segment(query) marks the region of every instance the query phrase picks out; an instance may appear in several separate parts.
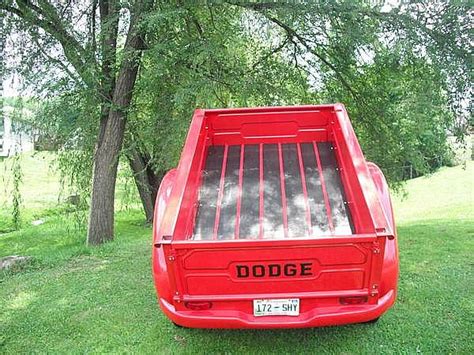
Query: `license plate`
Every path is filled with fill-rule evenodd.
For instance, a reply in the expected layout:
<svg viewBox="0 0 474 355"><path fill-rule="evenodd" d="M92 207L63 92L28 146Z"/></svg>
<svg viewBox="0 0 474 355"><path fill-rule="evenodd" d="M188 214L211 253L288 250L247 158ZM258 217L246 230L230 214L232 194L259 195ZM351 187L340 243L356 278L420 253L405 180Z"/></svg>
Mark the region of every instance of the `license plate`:
<svg viewBox="0 0 474 355"><path fill-rule="evenodd" d="M275 315L296 316L300 315L299 314L300 299L262 299L260 300L253 300L253 308L254 316L270 316Z"/></svg>

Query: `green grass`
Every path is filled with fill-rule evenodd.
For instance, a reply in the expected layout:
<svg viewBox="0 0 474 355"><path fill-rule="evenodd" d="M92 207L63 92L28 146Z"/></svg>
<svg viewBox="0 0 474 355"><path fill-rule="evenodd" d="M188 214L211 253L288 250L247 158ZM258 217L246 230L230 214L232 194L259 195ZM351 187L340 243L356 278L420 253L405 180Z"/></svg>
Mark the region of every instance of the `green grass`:
<svg viewBox="0 0 474 355"><path fill-rule="evenodd" d="M53 206L57 203L60 192L60 187L59 180L55 171L53 162L54 154L47 152L23 153L20 159L22 168L23 178L21 189L22 197L24 205L28 206L28 210L41 210L47 207ZM2 187L0 193L0 205L6 205L10 200L10 195L12 181L11 172L11 158L0 160L0 179Z"/></svg>
<svg viewBox="0 0 474 355"><path fill-rule="evenodd" d="M61 188L58 177L53 168L53 154L45 152L22 154L20 159L23 178L20 187L22 201L22 205L29 208L22 210L22 216L24 220L29 222L34 219L39 218L39 214L44 214L45 210L57 206L61 192ZM12 186L13 181L11 172L12 162L12 158L4 159L0 159L0 233L12 230L11 216Z"/></svg>
<svg viewBox="0 0 474 355"><path fill-rule="evenodd" d="M438 220L443 218L453 220L467 220L474 221L474 162L471 161L464 165L457 166L452 168L443 168L435 174L426 177L422 177L409 181L407 188L408 195L405 199L400 197L394 199L394 204L396 219L405 224L409 222L416 222L420 220Z"/></svg>
<svg viewBox="0 0 474 355"><path fill-rule="evenodd" d="M20 185L21 201L21 221L24 227L39 219L46 221L59 214L68 219L76 219L77 223L86 218L88 212L74 213L75 207L66 203L67 197L77 192L60 184L59 176L55 162L55 154L50 152L23 153L20 158L21 170L23 177ZM11 215L13 181L12 176L12 158L1 158L0 163L0 234L14 230ZM128 165L122 163L119 168L116 205L115 209L121 211L133 208L140 208L140 204L133 180ZM81 199L89 196L80 196Z"/></svg>
<svg viewBox="0 0 474 355"><path fill-rule="evenodd" d="M67 353L102 352L173 353L340 353L474 353L473 324L474 318L472 260L474 228L473 173L474 164L470 162L465 170L461 167L447 168L429 177L412 180L407 184L408 198L395 200L401 263L399 295L396 305L375 325L354 325L309 329L277 330L201 330L176 328L162 315L157 306L150 269L150 246L151 228L143 225L140 211L119 212L117 216L117 239L112 243L92 249L85 248L83 231L74 230L73 223L59 214L53 215L41 226L26 225L22 230L0 236L0 256L13 254L32 255L36 261L20 270L3 274L0 285L0 353L39 352Z"/></svg>

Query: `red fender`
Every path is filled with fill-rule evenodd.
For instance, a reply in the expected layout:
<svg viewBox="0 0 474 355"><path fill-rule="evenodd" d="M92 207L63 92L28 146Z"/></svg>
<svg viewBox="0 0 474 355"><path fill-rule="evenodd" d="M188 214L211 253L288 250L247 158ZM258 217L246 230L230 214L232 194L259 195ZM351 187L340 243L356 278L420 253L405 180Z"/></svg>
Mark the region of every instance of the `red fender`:
<svg viewBox="0 0 474 355"><path fill-rule="evenodd" d="M166 262L165 260L164 251L162 247L159 248L155 247L155 243L159 242L161 238L159 231L160 226L173 188L176 174L176 169L172 169L163 177L157 195L155 206L155 212L153 227L152 266L156 289L159 297L165 299L169 302L171 302L172 296L170 288Z"/></svg>
<svg viewBox="0 0 474 355"><path fill-rule="evenodd" d="M376 186L385 213L391 225L395 237L386 241L383 265L382 271L380 288L379 289L381 296L393 289L396 293L399 271L399 262L397 236L393 211L393 208L390 196L388 185L384 176L380 168L375 164L369 161L367 164L373 180Z"/></svg>

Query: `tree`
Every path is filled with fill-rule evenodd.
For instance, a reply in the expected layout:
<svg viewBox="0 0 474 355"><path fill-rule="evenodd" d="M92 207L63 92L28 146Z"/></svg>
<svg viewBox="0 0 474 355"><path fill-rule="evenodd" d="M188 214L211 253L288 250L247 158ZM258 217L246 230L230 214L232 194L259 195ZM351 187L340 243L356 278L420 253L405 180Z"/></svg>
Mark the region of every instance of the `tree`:
<svg viewBox="0 0 474 355"><path fill-rule="evenodd" d="M148 195L149 205L153 205L155 195L150 196L147 191L155 192L164 173L176 164L193 110L197 107L217 107L285 104L311 102L306 75L300 69L292 67L284 59L273 55L275 45L264 42L243 27L243 12L226 6L205 6L185 3L180 6L161 4L159 10L152 13L145 23L148 47L141 66L132 110L129 117L128 132L125 154L140 152L142 174L134 174L140 180L139 185L145 186L140 195ZM151 207L148 215L154 213Z"/></svg>
<svg viewBox="0 0 474 355"><path fill-rule="evenodd" d="M49 42L53 40L60 44L67 63L60 64L67 73L71 66L76 73L69 73L73 79L77 73L84 85L94 92L100 107L100 122L95 146L91 202L87 243L94 245L113 239L114 227L114 198L118 161L124 135L128 109L131 101L140 61L141 52L144 48L144 39L139 26L140 22L151 6L151 1L138 1L130 6L129 26L120 59L117 58L117 46L119 21L121 9L116 2L105 0L93 1L90 6L80 10L88 13L88 22L90 22L90 33L85 46L68 20L76 16L69 1L63 5L45 1L32 2L19 0L14 2L2 2L0 8L20 18L29 28L32 33L42 31L47 34ZM99 32L100 43L96 44L96 16L97 6L99 10ZM37 40L39 36L31 36Z"/></svg>
<svg viewBox="0 0 474 355"><path fill-rule="evenodd" d="M139 69L141 54L146 45L161 49L151 61L163 56L169 68L178 67L185 72L187 84L193 72L206 79L198 81L207 91L210 85L221 81L208 74L214 70L221 70L221 61L213 61L211 66L196 65L191 60L180 58L180 47L171 48L171 55L164 55L163 48L166 43L183 46L200 44L185 55L191 56L198 52L201 58L212 58L212 45L215 49L223 43L215 44L211 40L226 39L229 33L240 30L239 13L222 8L220 21L226 18L228 26L223 34L215 26L211 8L186 4L179 6L172 4L156 4L154 13L159 18L156 22L144 20L144 16L151 7L151 2L137 2L127 7L121 7L114 1L94 1L82 4L60 3L49 1L30 2L18 0L2 3L0 8L12 15L9 19L15 31L27 33L32 41L16 47L24 60L18 67L33 69L24 74L39 90L56 97L43 106L43 111L49 119L40 123L40 127L55 131L56 138L64 143L74 140L73 148L86 147L82 154L67 154L68 161L73 156L71 170L77 173L76 165L81 156L86 161L78 166L85 167L89 158L88 147L95 141L91 202L88 233L88 244L98 244L113 238L113 201L118 160L125 133L132 95ZM158 139L150 139L151 145L141 138L154 136L140 128L144 124L136 124L128 129L125 154L133 171L147 220L151 222L157 189L164 171L156 162L164 162L162 158L154 156L153 145ZM227 77L235 81L242 77L242 68L232 67ZM200 21L213 28L212 39L207 37L208 31L203 31ZM146 25L153 36L147 45L144 41ZM120 29L129 20L127 35L121 34ZM82 185L87 181L88 169L84 169L86 178L75 178L76 182L80 180ZM123 36L125 40L124 48L117 48L117 44ZM220 47L220 51L232 56L228 48ZM151 126L145 126L151 133L156 122L150 122ZM186 112L195 106L190 99ZM179 28L174 32L172 21L176 21ZM170 93L165 91L158 96L165 97ZM124 9L130 12L128 16L121 14ZM217 97L216 88L212 88L213 96ZM194 10L201 12L198 20ZM212 99L200 101L213 104ZM251 94L246 91L245 96L250 99ZM51 73L59 74L57 80ZM166 111L156 116L162 118ZM72 23L82 23L75 27ZM175 85L171 90L177 90Z"/></svg>
<svg viewBox="0 0 474 355"><path fill-rule="evenodd" d="M286 2L243 2L231 1L214 3L143 1L126 3L103 0L76 2L10 0L0 4L0 10L7 11L10 28L26 36L17 36L15 48L22 60L13 65L29 82L42 90L47 98L43 108L48 114L48 122L40 123L52 132L68 151L74 146L74 171L82 173L81 183L88 182L88 174L93 171L88 240L90 244L98 244L113 237L113 202L118 160L122 151L132 169L147 220L151 220L158 185L165 171L176 164L192 110L196 107L274 105L338 101L346 102L363 146L370 157L384 168L390 183L395 184L403 177L398 172L407 162L424 171L434 155L446 153L446 130L465 130L464 121L455 118L466 114L462 104L472 94L469 77L471 46L465 32L469 25L467 5L448 2L404 3L389 9L359 1L312 2L295 4ZM426 105L423 112L416 111L413 96ZM430 87L430 95L424 95L420 79Z"/></svg>
<svg viewBox="0 0 474 355"><path fill-rule="evenodd" d="M316 82L325 101L340 101L346 103L360 140L368 156L382 167L391 185L397 187L404 178L403 167L408 164L413 165L419 173L425 173L440 165L439 161L446 157L449 148L445 142L448 131L457 134L460 139L468 127L469 110L467 106L472 100L471 60L472 48L468 34L472 11L466 3L444 1L400 3L392 8L360 1L346 1L291 4L284 2L228 2L233 5L251 11L272 26L278 37L288 39L286 47L303 56L294 56L295 64L309 69L309 74L317 74Z"/></svg>
<svg viewBox="0 0 474 355"><path fill-rule="evenodd" d="M140 20L149 8L149 2L137 2L130 16L130 24L123 51L123 56L116 80L112 68L117 39L115 19L119 14L115 12L113 2L100 2L102 27L107 29L103 46L104 59L111 57L108 61L103 61L102 70L104 82L101 91L107 95L113 93L107 99L106 107L102 106L101 115L101 120L95 153L91 203L88 232L88 244L100 244L106 240L113 239L114 224L114 206L115 186L119 156L125 132L125 125L127 117L126 112L132 99L132 94L138 71L141 52L144 47L143 35L139 30Z"/></svg>

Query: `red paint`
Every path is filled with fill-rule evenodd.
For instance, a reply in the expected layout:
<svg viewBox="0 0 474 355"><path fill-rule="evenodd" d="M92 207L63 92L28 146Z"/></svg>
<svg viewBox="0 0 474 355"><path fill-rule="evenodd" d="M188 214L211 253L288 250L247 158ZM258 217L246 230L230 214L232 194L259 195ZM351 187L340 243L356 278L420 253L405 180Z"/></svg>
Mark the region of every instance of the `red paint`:
<svg viewBox="0 0 474 355"><path fill-rule="evenodd" d="M239 172L238 193L237 202L236 213L235 238L235 239L239 239L240 227L241 202L242 193L243 179L244 156L244 146L243 144L241 145L240 156Z"/></svg>
<svg viewBox="0 0 474 355"><path fill-rule="evenodd" d="M263 226L264 214L264 182L263 177L264 177L263 154L263 144L260 144L259 147L259 239L262 239L263 237L264 230Z"/></svg>
<svg viewBox="0 0 474 355"><path fill-rule="evenodd" d="M315 142L313 142L313 146L317 164L319 173L324 202L325 204L328 221L329 228L332 234L334 234L334 229L330 204L325 182L322 165L320 160L319 151Z"/></svg>
<svg viewBox="0 0 474 355"><path fill-rule="evenodd" d="M213 238L214 240L217 239L217 236L220 218L220 214L224 192L224 180L226 172L227 161L228 153L228 147L229 146L225 145L223 158L222 165L221 175L220 179L218 196L216 210L215 225L214 223Z"/></svg>
<svg viewBox="0 0 474 355"><path fill-rule="evenodd" d="M282 215L284 232L284 236L288 238L288 227L287 208L286 191L285 186L284 163L283 159L282 152L281 144L279 142L278 147L279 164L280 178L281 195L282 205Z"/></svg>
<svg viewBox="0 0 474 355"><path fill-rule="evenodd" d="M153 273L161 309L174 322L187 327L208 328L287 328L320 326L364 322L379 317L393 305L396 297L398 273L397 237L388 187L381 171L374 164L366 163L343 104L332 105L201 110L195 112L178 166L164 177L157 196L153 232ZM281 143L331 142L336 149L335 153L355 230L354 234L318 236L310 234L295 238L273 239L242 239L239 230L243 173L243 145L241 149L235 234L235 239L221 240L189 240L194 227L195 210L201 178L201 171L207 148L212 145L259 144L259 209L260 231L259 236L263 236L263 144L271 143L279 145L280 170L282 166ZM253 317L253 299L269 299L274 298L300 298L300 316L275 316ZM213 237L216 237L223 192L223 169L219 187L219 193ZM309 212L305 176L300 174L306 208L306 222L311 223ZM242 278L236 272L238 265L254 270L252 277ZM304 168L298 144L298 158L301 172ZM288 271L280 277L276 271L286 267ZM329 207L329 197L325 191L324 204ZM317 147L314 143L315 154L318 161ZM328 208L328 220L332 219ZM297 268L301 273L291 272Z"/></svg>
<svg viewBox="0 0 474 355"><path fill-rule="evenodd" d="M299 143L297 145L297 149L299 165L303 194L305 202L306 214L306 220L308 231L308 235L311 236L312 234L312 226L310 208L308 199L308 195L306 183L306 176L304 168L304 164L302 158L301 147Z"/></svg>

